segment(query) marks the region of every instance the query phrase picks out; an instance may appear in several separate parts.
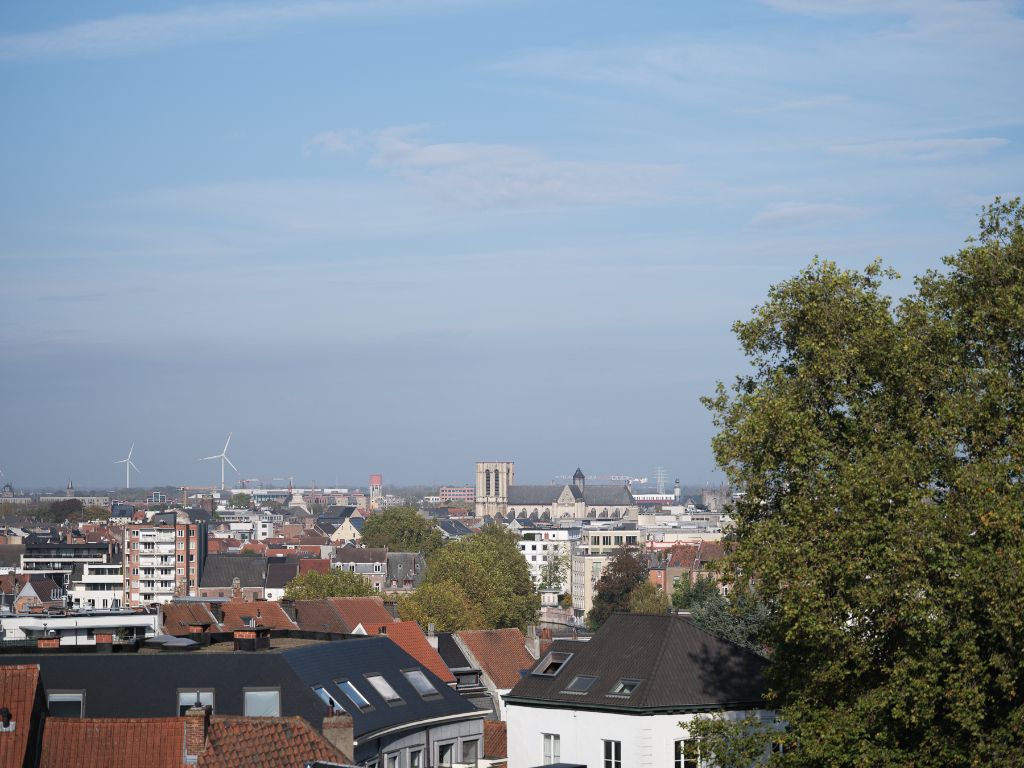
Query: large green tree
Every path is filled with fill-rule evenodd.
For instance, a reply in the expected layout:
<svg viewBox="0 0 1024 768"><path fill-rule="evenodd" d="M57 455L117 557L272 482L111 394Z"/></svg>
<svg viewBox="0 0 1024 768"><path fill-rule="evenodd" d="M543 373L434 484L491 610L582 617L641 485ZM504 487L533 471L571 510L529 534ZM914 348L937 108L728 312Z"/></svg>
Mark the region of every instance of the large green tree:
<svg viewBox="0 0 1024 768"><path fill-rule="evenodd" d="M515 534L496 525L488 525L478 532L443 547L429 559L424 585L433 588L443 587L457 588L481 614L484 628L524 627L536 620L540 605L539 596L534 586L528 566L518 547L518 539Z"/></svg>
<svg viewBox="0 0 1024 768"><path fill-rule="evenodd" d="M285 585L285 599L297 600L316 599L331 597L368 596L378 594L368 579L357 573L344 570L340 568L330 568L327 573L310 571L295 577Z"/></svg>
<svg viewBox="0 0 1024 768"><path fill-rule="evenodd" d="M712 444L718 461L742 496L734 505L735 543L723 572L741 584L753 579L770 613L763 640L772 651L770 689L798 747L784 758L788 766L1020 766L1024 740L1024 398L1024 212L1019 201L997 202L983 213L979 235L944 264L916 280L915 289L896 303L881 290L888 273L876 264L858 273L818 259L799 275L772 288L765 303L735 329L752 368L707 400L719 431Z"/></svg>
<svg viewBox="0 0 1024 768"><path fill-rule="evenodd" d="M614 611L629 612L631 608L630 603L634 590L646 580L649 572L647 561L642 551L636 547L618 549L609 560L595 586L596 590L591 610L587 614L587 623L593 629L599 628Z"/></svg>
<svg viewBox="0 0 1024 768"><path fill-rule="evenodd" d="M422 585L411 594L399 598L398 609L400 617L406 621L415 621L425 628L430 624L434 624L435 630L442 632L452 632L467 629L481 629L487 627L480 605L472 601L457 583L449 582Z"/></svg>
<svg viewBox="0 0 1024 768"><path fill-rule="evenodd" d="M371 547L388 547L389 550L399 552L422 552L427 557L442 546L443 538L440 530L434 521L421 517L413 507L394 507L377 514L371 515L365 520L361 534L363 545Z"/></svg>

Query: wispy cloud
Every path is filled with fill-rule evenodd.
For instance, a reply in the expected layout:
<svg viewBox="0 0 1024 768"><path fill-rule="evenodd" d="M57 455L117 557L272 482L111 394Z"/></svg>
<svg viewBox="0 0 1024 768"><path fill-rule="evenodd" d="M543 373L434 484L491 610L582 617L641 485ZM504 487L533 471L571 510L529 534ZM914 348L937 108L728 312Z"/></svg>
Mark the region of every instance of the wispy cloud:
<svg viewBox="0 0 1024 768"><path fill-rule="evenodd" d="M317 134L307 141L304 150L307 154L319 153L328 154L345 154L355 152L359 137L355 131L347 130L340 131L325 131Z"/></svg>
<svg viewBox="0 0 1024 768"><path fill-rule="evenodd" d="M1007 139L994 137L984 138L943 138L908 140L894 140L838 145L829 148L830 154L876 159L936 161L962 156L977 156L986 154L1009 143Z"/></svg>
<svg viewBox="0 0 1024 768"><path fill-rule="evenodd" d="M440 8L486 2L486 0L320 0L312 2L262 4L250 3L237 5L219 4L187 7L165 12L125 14L67 25L30 33L0 36L0 61L60 58L103 58L137 55L215 40L256 36L268 33L282 25L334 18L419 12Z"/></svg>
<svg viewBox="0 0 1024 768"><path fill-rule="evenodd" d="M750 224L765 227L792 227L825 226L862 219L870 212L864 208L847 205L828 203L786 202L769 206L754 216Z"/></svg>

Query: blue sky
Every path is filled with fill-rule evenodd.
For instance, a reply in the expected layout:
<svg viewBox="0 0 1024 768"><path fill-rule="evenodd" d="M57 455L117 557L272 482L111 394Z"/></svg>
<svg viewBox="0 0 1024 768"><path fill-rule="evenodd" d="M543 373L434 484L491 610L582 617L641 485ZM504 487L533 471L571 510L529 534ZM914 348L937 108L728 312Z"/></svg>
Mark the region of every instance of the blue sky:
<svg viewBox="0 0 1024 768"><path fill-rule="evenodd" d="M232 457L245 477L296 476L297 482L362 483L372 470L404 483L468 481L474 459L515 459L519 478L540 483L581 466L590 473L651 474L658 464L685 482L719 481L708 444L713 428L696 398L743 369L730 326L816 254L859 268L879 256L909 279L959 247L992 197L1021 194L1023 4L996 0L769 0L758 2L491 0L325 0L284 4L10 3L0 6L0 412L0 469L18 485L116 485L130 443L145 484L213 482L218 469L195 459L216 452L233 430Z"/></svg>

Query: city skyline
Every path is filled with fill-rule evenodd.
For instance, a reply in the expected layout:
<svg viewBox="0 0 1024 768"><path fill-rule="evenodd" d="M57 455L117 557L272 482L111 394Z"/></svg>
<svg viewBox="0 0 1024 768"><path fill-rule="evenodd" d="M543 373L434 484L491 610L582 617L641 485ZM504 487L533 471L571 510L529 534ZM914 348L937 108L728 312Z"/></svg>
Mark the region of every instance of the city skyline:
<svg viewBox="0 0 1024 768"><path fill-rule="evenodd" d="M384 472L411 484L469 476L477 458L515 458L523 476L538 481L576 468L620 472L665 465L689 483L720 483L710 448L712 421L698 400L745 369L730 327L817 254L856 269L879 257L902 274L894 294L959 248L985 203L1015 193L1024 165L1017 73L1024 64L1020 2L763 0L729 4L662 1L635 5L523 0L416 0L225 4L6 4L0 11L0 78L10 119L0 124L0 286L0 468L16 486L109 486L127 471L114 464L134 441L144 483L215 481L214 462L198 463L234 432L230 458L249 478L300 469L310 480Z"/></svg>

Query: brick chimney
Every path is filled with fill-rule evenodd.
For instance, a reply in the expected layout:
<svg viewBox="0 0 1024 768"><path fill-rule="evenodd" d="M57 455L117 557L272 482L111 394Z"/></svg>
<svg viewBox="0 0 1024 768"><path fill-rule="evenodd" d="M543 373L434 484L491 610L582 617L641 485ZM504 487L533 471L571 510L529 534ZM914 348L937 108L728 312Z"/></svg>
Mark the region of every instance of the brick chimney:
<svg viewBox="0 0 1024 768"><path fill-rule="evenodd" d="M198 705L198 702L186 711L184 716L185 726L185 762L191 764L196 763L200 755L205 751L212 707Z"/></svg>
<svg viewBox="0 0 1024 768"><path fill-rule="evenodd" d="M331 744L341 752L346 760L351 761L354 756L354 724L351 716L344 713L332 714L325 717L322 724L322 734Z"/></svg>

